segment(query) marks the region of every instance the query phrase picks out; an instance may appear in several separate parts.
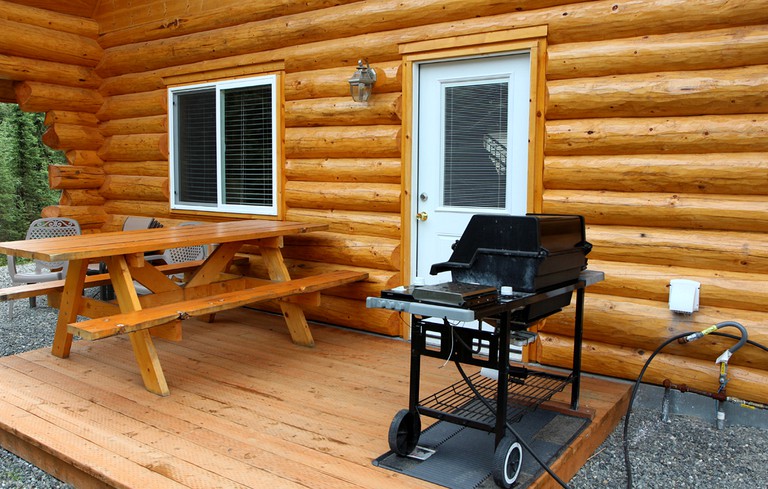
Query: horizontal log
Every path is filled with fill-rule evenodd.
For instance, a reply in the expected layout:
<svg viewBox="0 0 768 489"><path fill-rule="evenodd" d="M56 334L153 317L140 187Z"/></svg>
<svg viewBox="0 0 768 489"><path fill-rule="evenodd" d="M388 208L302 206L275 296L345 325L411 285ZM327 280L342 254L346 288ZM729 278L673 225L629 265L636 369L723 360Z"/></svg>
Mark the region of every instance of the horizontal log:
<svg viewBox="0 0 768 489"><path fill-rule="evenodd" d="M291 237L286 237L283 255L290 259L313 261L357 267L396 271L400 269L400 241L378 237L360 236L351 236L337 233L323 232L314 232L306 235ZM258 253L258 249L252 249L245 247L243 253Z"/></svg>
<svg viewBox="0 0 768 489"><path fill-rule="evenodd" d="M166 70L156 70L149 72L131 73L123 75L106 78L103 81L99 89L100 93L106 98L114 96L152 92L158 90L168 89L164 78L167 74L183 72L177 68L176 70L164 69ZM231 66L228 58L226 63L222 63L222 65Z"/></svg>
<svg viewBox="0 0 768 489"><path fill-rule="evenodd" d="M698 360L661 353L654 358L643 378L644 382L660 385L665 379L694 388L710 392L718 391L719 366L712 360ZM584 371L614 377L635 380L651 352L629 347L619 347L591 341L586 341L583 348L582 367ZM729 381L727 389L728 396L764 403L768 402L768 372L735 366L728 370ZM572 343L567 339L553 335L542 335L540 339L542 356L541 363L569 368L572 356Z"/></svg>
<svg viewBox="0 0 768 489"><path fill-rule="evenodd" d="M63 189L61 195L59 203L64 206L98 206L103 205L106 199L95 189Z"/></svg>
<svg viewBox="0 0 768 489"><path fill-rule="evenodd" d="M691 229L701 229L768 233L768 195L710 195L628 192L620 192L569 190L548 190L544 192L542 208L544 213L559 214L582 214L590 224L629 226L641 223L645 226Z"/></svg>
<svg viewBox="0 0 768 489"><path fill-rule="evenodd" d="M23 112L46 112L50 110L59 110L77 112L95 113L101 105L103 100L99 93L91 89L72 87L31 81L15 84L18 103Z"/></svg>
<svg viewBox="0 0 768 489"><path fill-rule="evenodd" d="M402 170L401 160L397 158L309 158L305 159L290 159L286 161L284 175L287 180L326 182L359 182L382 183L400 183Z"/></svg>
<svg viewBox="0 0 768 489"><path fill-rule="evenodd" d="M549 156L578 155L666 154L737 152L768 152L768 116L763 114L749 115L715 115L711 116L663 118L618 118L548 121L546 127L545 154Z"/></svg>
<svg viewBox="0 0 768 489"><path fill-rule="evenodd" d="M103 207L104 211L108 214L130 215L141 216L149 216L157 218L167 218L170 214L170 206L169 202L130 200L108 200Z"/></svg>
<svg viewBox="0 0 768 489"><path fill-rule="evenodd" d="M589 294L601 294L664 302L668 300L670 279L688 279L700 282L700 305L704 307L738 309L768 313L768 277L764 274L742 273L726 271L679 267L679 266L613 262L589 259L589 268L605 272L605 280L590 287Z"/></svg>
<svg viewBox="0 0 768 489"><path fill-rule="evenodd" d="M630 347L652 351L671 338L677 335L698 332L722 321L736 321L745 327L751 340L764 345L768 344L767 313L731 309L703 307L692 315L683 315L669 311L667 303L619 297L598 295L588 292L585 300L584 339L619 346ZM664 352L688 358L713 361L737 342L733 339L714 335L710 335L691 344L680 344L676 342L665 347ZM538 332L562 336L573 336L574 307L569 307L561 313L549 317L544 325L539 327ZM763 350L752 347L743 347L730 359L729 364L768 370L768 358ZM736 328L728 327L720 331L739 337L740 333ZM617 315L623 321L616 321Z"/></svg>
<svg viewBox="0 0 768 489"><path fill-rule="evenodd" d="M764 233L731 232L725 231L702 231L656 228L588 225L587 238L594 246L589 258L608 261L680 266L692 268L759 274L768 274L768 236Z"/></svg>
<svg viewBox="0 0 768 489"><path fill-rule="evenodd" d="M104 136L136 134L159 133L168 131L168 119L167 115L156 115L151 116L132 118L108 120L99 124L99 129Z"/></svg>
<svg viewBox="0 0 768 489"><path fill-rule="evenodd" d="M74 166L93 166L100 167L103 165L103 161L98 155L96 151L88 150L74 149L66 152L67 161Z"/></svg>
<svg viewBox="0 0 768 489"><path fill-rule="evenodd" d="M104 164L104 169L105 173L113 175L129 175L153 177L168 177L169 173L169 165L168 161L159 160L157 161L109 161Z"/></svg>
<svg viewBox="0 0 768 489"><path fill-rule="evenodd" d="M46 112L44 123L47 126L51 126L55 124L68 124L89 126L96 127L99 121L93 113L71 111L54 110Z"/></svg>
<svg viewBox="0 0 768 489"><path fill-rule="evenodd" d="M303 71L287 73L285 79L284 95L286 101L338 97L350 97L348 80L354 72L354 65L345 66L309 71ZM378 77L373 90L375 94L396 92L400 92L402 88L400 73L401 61L378 62L372 65Z"/></svg>
<svg viewBox="0 0 768 489"><path fill-rule="evenodd" d="M285 148L286 158L292 159L305 158L349 158L363 155L367 158L400 158L401 140L401 126L342 126L311 128L285 128Z"/></svg>
<svg viewBox="0 0 768 489"><path fill-rule="evenodd" d="M551 81L547 84L548 100L546 115L548 119L576 119L610 117L642 117L679 116L711 114L743 114L768 112L768 104L761 95L768 89L768 65L701 71L681 71L647 74L633 74Z"/></svg>
<svg viewBox="0 0 768 489"><path fill-rule="evenodd" d="M98 153L101 158L106 161L112 160L129 161L148 161L168 159L168 137L166 133L160 134L140 134L116 135L106 138Z"/></svg>
<svg viewBox="0 0 768 489"><path fill-rule="evenodd" d="M285 183L284 196L285 204L290 208L295 207L315 209L365 211L370 212L400 212L401 186L394 184L312 182L289 181Z"/></svg>
<svg viewBox="0 0 768 489"><path fill-rule="evenodd" d="M71 218L77 220L80 226L81 230L93 230L100 229L107 219L106 213L102 207L98 206L64 206L56 205L54 206L48 206L42 209L41 216L45 218L60 217Z"/></svg>
<svg viewBox="0 0 768 489"><path fill-rule="evenodd" d="M255 52L242 55L220 58L215 57L207 60L186 65L174 66L161 69L138 73L131 73L112 77L105 79L100 88L100 92L106 96L128 95L167 89L166 87L192 84L216 80L248 77L268 73L284 72L284 65L283 58L287 51L283 49L278 52Z"/></svg>
<svg viewBox="0 0 768 489"><path fill-rule="evenodd" d="M578 4L571 4L567 7L557 7L553 10L560 12L560 17L553 17L549 25L548 43L555 44L634 37L639 36L694 31L704 26L710 29L724 28L742 25L764 24L768 17L768 13L752 0L741 0L725 2L721 0L630 0L619 4L609 1L601 1ZM675 12L675 16L668 13ZM594 29L597 24L600 28Z"/></svg>
<svg viewBox="0 0 768 489"><path fill-rule="evenodd" d="M78 35L94 39L97 39L99 35L99 23L94 20L80 16L64 14L52 10L37 8L3 0L0 0L0 18L11 21Z"/></svg>
<svg viewBox="0 0 768 489"><path fill-rule="evenodd" d="M285 58L286 72L290 73L322 70L341 66L346 67L347 72L352 73L357 64L359 53L364 53L366 57L374 68L381 63L401 62L402 56L399 52L399 43L403 43L424 40L431 37L423 28L410 28L363 34L345 38L341 42L335 38L302 45ZM441 32L446 36L462 34L465 30L472 31L476 28L453 24L456 29L453 33L449 30L443 30L443 24L431 24L429 28L430 33L434 33L435 37L441 37L436 33ZM356 46L354 52L349 49L349 45ZM348 72L350 68L354 68L352 72Z"/></svg>
<svg viewBox="0 0 768 489"><path fill-rule="evenodd" d="M60 150L80 149L81 150L96 150L103 144L104 139L98 129L92 126L57 123L49 127L43 135L42 138L43 143L53 149Z"/></svg>
<svg viewBox="0 0 768 489"><path fill-rule="evenodd" d="M367 309L364 301L356 301L322 294L321 306L302 305L302 309L309 320L330 324L334 324L355 329L362 329L366 331L389 336L397 336L401 334L402 322L397 312L380 309ZM255 309L264 310L275 313L281 313L280 309L275 303L254 304ZM365 318L363 322L360 318Z"/></svg>
<svg viewBox="0 0 768 489"><path fill-rule="evenodd" d="M103 104L98 108L97 117L103 121L110 121L120 119L138 118L142 117L168 115L168 94L166 89L158 89L157 90L147 91L122 95L109 96L103 99Z"/></svg>
<svg viewBox="0 0 768 489"><path fill-rule="evenodd" d="M0 44L4 55L13 56L80 66L95 67L104 53L95 38L89 38L79 35L24 23L11 21L0 17Z"/></svg>
<svg viewBox="0 0 768 489"><path fill-rule="evenodd" d="M156 218L152 215L145 215L133 214L129 215L119 214L109 214L107 220L102 228L102 232L114 231L118 231L122 230L126 219L129 217L145 217ZM184 222L189 222L188 218L181 219L163 218L157 220L166 227L172 227L177 226ZM236 260L234 264L242 264L241 260ZM247 263L243 264L247 270Z"/></svg>
<svg viewBox="0 0 768 489"><path fill-rule="evenodd" d="M52 165L48 166L49 185L51 189L98 189L104 182L105 177L104 172L101 168L86 166L60 165Z"/></svg>
<svg viewBox="0 0 768 489"><path fill-rule="evenodd" d="M659 155L655 154L603 156L553 156L545 158L544 169L544 189L600 190L632 192L670 192L745 195L765 195L768 191L768 153L713 153L703 154Z"/></svg>
<svg viewBox="0 0 768 489"><path fill-rule="evenodd" d="M402 281L400 273L395 271L384 271L376 269L355 267L293 259L286 259L285 263L291 277L298 278L321 274L327 272L340 269L368 273L369 277L365 280L333 288L322 293L356 300L364 300L369 296L378 296L382 289L401 285ZM267 268L260 256L254 255L249 255L250 261L247 267L242 268L238 267L238 273L261 278L269 277Z"/></svg>
<svg viewBox="0 0 768 489"><path fill-rule="evenodd" d="M302 307L310 320L319 321L329 324L335 324L356 329L360 329L387 336L400 336L401 324L399 318L396 314L391 314L392 311L381 310L375 311L366 308L365 301L348 299L331 296L323 296L320 306L310 305Z"/></svg>
<svg viewBox="0 0 768 489"><path fill-rule="evenodd" d="M99 191L105 198L113 200L130 200L157 201L168 202L170 194L169 191L169 181L167 177L136 176L130 175L107 175Z"/></svg>
<svg viewBox="0 0 768 489"><path fill-rule="evenodd" d="M240 2L232 2L220 3L218 8L208 7L192 15L180 16L170 16L169 12L164 11L160 14L139 21L136 17L148 15L147 8L139 4L133 5L122 5L119 9L111 8L103 9L99 18L102 25L108 30L102 34L99 40L102 46L106 48L134 43L167 38L233 26L246 23L305 12L309 12L338 5L357 2L362 0L310 0L299 2L286 2L282 0L262 0L256 4L244 4Z"/></svg>
<svg viewBox="0 0 768 489"><path fill-rule="evenodd" d="M361 126L370 125L386 125L397 124L401 122L401 95L397 93L372 94L366 103L355 102L351 96L287 101L285 105L285 127L305 127L335 125Z"/></svg>
<svg viewBox="0 0 768 489"><path fill-rule="evenodd" d="M132 72L147 71L174 65L193 63L214 57L231 56L258 51L264 51L333 38L338 39L355 35L362 31L368 33L419 26L424 22L424 14L431 11L438 12L440 20L444 22L466 18L468 12L477 17L515 11L518 5L503 2L489 3L483 0L421 0L404 3L398 0L382 0L373 4L362 2L325 9L234 25L226 29L227 44L222 46L218 41L222 34L217 30L199 32L175 38L173 43L156 40L142 43L142 56L135 56L135 45L116 46L106 50L96 70L106 77ZM529 2L531 10L542 3Z"/></svg>
<svg viewBox="0 0 768 489"><path fill-rule="evenodd" d="M697 70L733 68L758 64L768 64L768 28L764 25L746 25L706 31L699 30L659 35L642 35L635 37L602 41L559 44L548 46L547 79L552 80L680 70Z"/></svg>
<svg viewBox="0 0 768 489"><path fill-rule="evenodd" d="M288 208L285 215L286 220L301 222L317 222L329 225L329 231L353 235L381 236L386 238L397 239L401 238L401 218L399 213L378 213L367 211L353 211L330 209L314 209Z"/></svg>
<svg viewBox="0 0 768 489"><path fill-rule="evenodd" d="M10 56L0 53L0 77L5 79L41 82L49 82L54 79L58 84L66 86L93 89L98 89L102 79L96 75L91 68L86 67L16 56Z"/></svg>

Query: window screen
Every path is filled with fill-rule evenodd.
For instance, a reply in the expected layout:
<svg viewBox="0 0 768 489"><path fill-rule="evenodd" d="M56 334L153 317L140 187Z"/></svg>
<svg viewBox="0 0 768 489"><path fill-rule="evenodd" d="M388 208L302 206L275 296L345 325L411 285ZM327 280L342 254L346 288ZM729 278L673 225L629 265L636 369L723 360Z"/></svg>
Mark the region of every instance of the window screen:
<svg viewBox="0 0 768 489"><path fill-rule="evenodd" d="M272 182L274 177L272 167L273 149L271 86L258 86L254 87L234 89L224 91L224 171L225 177L224 200L227 204L272 206Z"/></svg>
<svg viewBox="0 0 768 489"><path fill-rule="evenodd" d="M215 91L211 89L179 95L176 101L178 127L176 151L177 161L178 201L184 203L217 204L217 181L216 124Z"/></svg>
<svg viewBox="0 0 768 489"><path fill-rule="evenodd" d="M508 114L508 81L465 85L445 86L444 136L443 205L457 207L505 208L506 178L506 157Z"/></svg>

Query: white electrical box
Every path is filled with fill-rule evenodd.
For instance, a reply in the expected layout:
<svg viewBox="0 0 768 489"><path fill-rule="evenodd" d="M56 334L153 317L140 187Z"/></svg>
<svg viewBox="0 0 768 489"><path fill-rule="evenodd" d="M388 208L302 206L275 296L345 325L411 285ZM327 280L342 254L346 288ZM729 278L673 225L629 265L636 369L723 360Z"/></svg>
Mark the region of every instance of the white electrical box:
<svg viewBox="0 0 768 489"><path fill-rule="evenodd" d="M674 279L670 281L669 296L669 309L674 312L686 314L691 314L699 309L699 305L700 283L692 280L684 279Z"/></svg>

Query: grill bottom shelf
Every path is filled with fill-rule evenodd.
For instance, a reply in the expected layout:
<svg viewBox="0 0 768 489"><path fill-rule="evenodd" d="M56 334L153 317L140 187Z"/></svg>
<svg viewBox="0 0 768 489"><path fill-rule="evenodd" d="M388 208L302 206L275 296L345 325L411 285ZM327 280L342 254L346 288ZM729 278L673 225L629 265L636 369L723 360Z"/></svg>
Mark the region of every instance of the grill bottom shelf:
<svg viewBox="0 0 768 489"><path fill-rule="evenodd" d="M471 388L462 380L443 389L423 399L419 404L419 411L433 417L458 420L462 424L478 426L484 425L492 429L497 418L481 400L477 398ZM563 390L572 381L573 375L565 376L529 370L525 379L510 375L508 382L507 420L511 423L519 421L526 412L531 411ZM497 404L497 381L478 372L469 376L469 380L484 399L495 408Z"/></svg>

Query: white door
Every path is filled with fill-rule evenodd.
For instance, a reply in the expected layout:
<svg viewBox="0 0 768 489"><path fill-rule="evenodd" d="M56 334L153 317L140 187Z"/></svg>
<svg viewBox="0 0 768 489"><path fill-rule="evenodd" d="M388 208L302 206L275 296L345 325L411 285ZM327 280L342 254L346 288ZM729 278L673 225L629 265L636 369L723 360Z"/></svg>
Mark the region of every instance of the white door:
<svg viewBox="0 0 768 489"><path fill-rule="evenodd" d="M450 281L450 272L444 272L436 276L429 275L431 264L447 261L452 253L451 245L460 237L472 215L480 213L525 214L527 199L528 167L528 127L530 104L530 59L528 53L478 58L422 63L415 65L414 123L416 130L413 181L415 220L412 255L416 259L412 266L412 278L424 278L428 284Z"/></svg>

